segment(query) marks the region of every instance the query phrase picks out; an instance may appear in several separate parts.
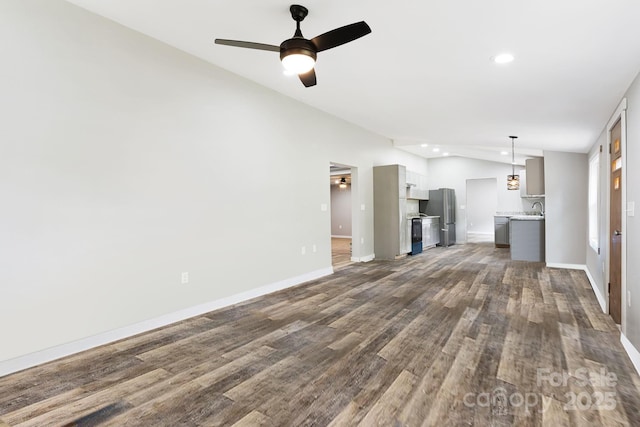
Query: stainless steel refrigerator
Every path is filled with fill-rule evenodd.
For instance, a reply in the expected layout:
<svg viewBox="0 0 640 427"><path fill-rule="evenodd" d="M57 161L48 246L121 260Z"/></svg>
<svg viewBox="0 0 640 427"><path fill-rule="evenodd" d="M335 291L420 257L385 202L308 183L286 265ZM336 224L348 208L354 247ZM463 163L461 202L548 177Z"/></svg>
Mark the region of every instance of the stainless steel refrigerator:
<svg viewBox="0 0 640 427"><path fill-rule="evenodd" d="M440 245L446 247L455 244L456 239L455 220L455 189L442 188L429 191L429 199L426 203L426 208L424 212L428 215L436 216L440 216Z"/></svg>

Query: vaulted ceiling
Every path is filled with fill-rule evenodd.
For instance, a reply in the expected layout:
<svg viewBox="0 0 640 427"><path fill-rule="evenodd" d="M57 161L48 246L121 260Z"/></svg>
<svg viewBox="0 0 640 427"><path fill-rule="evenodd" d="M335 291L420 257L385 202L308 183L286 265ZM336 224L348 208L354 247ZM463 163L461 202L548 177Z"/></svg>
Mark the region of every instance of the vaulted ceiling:
<svg viewBox="0 0 640 427"><path fill-rule="evenodd" d="M518 154L538 155L544 150L586 152L595 141L629 85L640 70L640 2L636 0L483 0L434 1L308 0L303 3L310 11L301 28L308 39L334 28L365 19L373 33L350 43L318 54L317 69L318 85L306 89L295 76L284 75L278 53L214 45L214 38L236 39L277 45L294 34L295 24L289 13L290 3L274 0L68 0L74 3L267 87L389 138L396 146L424 156L459 155L510 162L510 157L498 152L511 149L509 135L519 135L516 146ZM510 52L516 60L508 64L496 64L491 58L503 52Z"/></svg>

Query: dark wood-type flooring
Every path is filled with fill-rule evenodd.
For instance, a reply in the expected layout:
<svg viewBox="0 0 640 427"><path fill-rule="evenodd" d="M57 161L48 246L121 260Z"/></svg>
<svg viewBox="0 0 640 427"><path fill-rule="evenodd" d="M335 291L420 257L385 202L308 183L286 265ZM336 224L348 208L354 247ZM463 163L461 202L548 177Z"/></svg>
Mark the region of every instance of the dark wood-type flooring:
<svg viewBox="0 0 640 427"><path fill-rule="evenodd" d="M600 309L583 271L545 268L543 263L510 262L507 249L495 249L491 242L431 249L416 256L392 262L354 263L338 270L334 275L24 371L0 378L0 425L19 426L101 425L108 426L446 426L460 425L491 426L640 425L640 380L620 343L617 327Z"/></svg>

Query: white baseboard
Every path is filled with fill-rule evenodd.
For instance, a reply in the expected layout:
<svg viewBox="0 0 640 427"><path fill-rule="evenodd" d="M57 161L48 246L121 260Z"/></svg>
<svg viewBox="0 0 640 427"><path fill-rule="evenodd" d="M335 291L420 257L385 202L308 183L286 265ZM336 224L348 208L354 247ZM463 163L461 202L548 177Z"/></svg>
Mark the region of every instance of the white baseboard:
<svg viewBox="0 0 640 427"><path fill-rule="evenodd" d="M351 257L351 261L356 262L369 262L375 259L375 254L371 254L361 257Z"/></svg>
<svg viewBox="0 0 640 427"><path fill-rule="evenodd" d="M586 269L586 265L582 264L573 264L553 263L547 263L546 266L550 268L571 269L580 270L584 270Z"/></svg>
<svg viewBox="0 0 640 427"><path fill-rule="evenodd" d="M329 275L333 274L333 267L328 267L246 291L241 293L202 304L127 326L68 343L0 362L0 377L67 356L161 327L222 308L297 285Z"/></svg>
<svg viewBox="0 0 640 427"><path fill-rule="evenodd" d="M607 313L607 304L605 296L601 294L601 293L587 267L585 266L584 270L590 283L594 293L603 312L603 313Z"/></svg>
<svg viewBox="0 0 640 427"><path fill-rule="evenodd" d="M635 347L627 338L624 334L620 333L620 338L621 342L633 364L637 372L640 373L640 353Z"/></svg>

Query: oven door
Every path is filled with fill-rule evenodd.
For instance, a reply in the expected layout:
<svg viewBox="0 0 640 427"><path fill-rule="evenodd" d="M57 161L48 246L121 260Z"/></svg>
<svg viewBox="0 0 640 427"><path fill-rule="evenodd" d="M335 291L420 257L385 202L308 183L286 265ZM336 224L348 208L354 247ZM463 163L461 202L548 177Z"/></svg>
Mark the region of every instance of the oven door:
<svg viewBox="0 0 640 427"><path fill-rule="evenodd" d="M422 252L422 222L421 218L411 218L411 254L414 255Z"/></svg>

